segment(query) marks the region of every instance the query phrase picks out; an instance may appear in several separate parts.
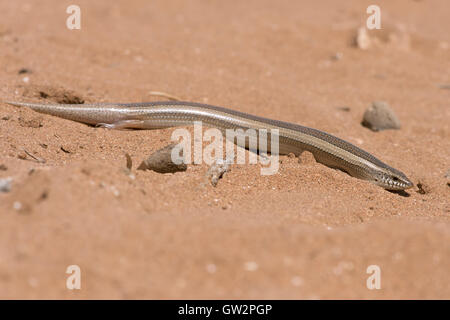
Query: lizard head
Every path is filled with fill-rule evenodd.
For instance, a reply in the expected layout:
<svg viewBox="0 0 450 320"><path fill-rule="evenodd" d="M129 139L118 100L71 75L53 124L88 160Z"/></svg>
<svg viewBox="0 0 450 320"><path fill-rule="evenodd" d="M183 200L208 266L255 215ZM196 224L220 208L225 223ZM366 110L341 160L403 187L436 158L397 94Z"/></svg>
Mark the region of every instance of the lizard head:
<svg viewBox="0 0 450 320"><path fill-rule="evenodd" d="M408 179L406 175L402 173L402 172L392 168L388 169L383 168L376 171L371 179L373 183L388 190L402 190L409 189L415 185Z"/></svg>

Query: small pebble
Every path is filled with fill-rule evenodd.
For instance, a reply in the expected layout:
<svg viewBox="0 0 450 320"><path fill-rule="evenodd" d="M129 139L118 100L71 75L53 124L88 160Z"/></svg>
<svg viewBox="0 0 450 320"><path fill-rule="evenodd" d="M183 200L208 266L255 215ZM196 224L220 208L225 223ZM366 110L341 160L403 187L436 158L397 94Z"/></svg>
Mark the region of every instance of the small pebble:
<svg viewBox="0 0 450 320"><path fill-rule="evenodd" d="M338 52L333 55L331 57L332 60L336 60L337 61L342 59L343 58L343 54L342 52Z"/></svg>
<svg viewBox="0 0 450 320"><path fill-rule="evenodd" d="M187 170L187 165L184 163L179 164L175 164L172 160L172 151L176 144L172 144L158 150L152 154L145 160L143 161L137 169L140 170L152 170L159 173L173 173Z"/></svg>
<svg viewBox="0 0 450 320"><path fill-rule="evenodd" d="M27 159L27 154L25 152L21 151L17 156L19 159L23 160Z"/></svg>
<svg viewBox="0 0 450 320"><path fill-rule="evenodd" d="M375 101L365 112L361 124L366 127L374 131L379 131L389 129L400 129L401 125L397 117L387 103L379 101Z"/></svg>
<svg viewBox="0 0 450 320"><path fill-rule="evenodd" d="M206 267L206 269L208 273L213 274L216 272L217 268L215 264L209 263L211 264L207 264Z"/></svg>
<svg viewBox="0 0 450 320"><path fill-rule="evenodd" d="M118 189L114 186L110 186L110 190L113 194L114 196L119 197L120 195L120 193Z"/></svg>
<svg viewBox="0 0 450 320"><path fill-rule="evenodd" d="M450 168L446 173L444 177L448 179L450 179Z"/></svg>
<svg viewBox="0 0 450 320"><path fill-rule="evenodd" d="M230 170L229 166L229 162L221 159L219 159L210 167L206 173L206 177L211 183L214 187L216 187L218 183L218 182L222 177L224 174Z"/></svg>
<svg viewBox="0 0 450 320"><path fill-rule="evenodd" d="M13 204L13 208L18 211L22 209L23 206L21 202L17 201L16 200Z"/></svg>
<svg viewBox="0 0 450 320"><path fill-rule="evenodd" d="M0 192L4 192L5 193L10 192L11 188L11 184L12 180L11 178L3 178L5 179L0 179Z"/></svg>
<svg viewBox="0 0 450 320"><path fill-rule="evenodd" d="M298 276L293 276L291 280L291 284L296 287L298 287L302 285L303 284L303 280L302 278Z"/></svg>
<svg viewBox="0 0 450 320"><path fill-rule="evenodd" d="M251 271L256 271L259 267L257 263L253 261L249 261L244 264L244 266L245 270L249 271L253 272Z"/></svg>

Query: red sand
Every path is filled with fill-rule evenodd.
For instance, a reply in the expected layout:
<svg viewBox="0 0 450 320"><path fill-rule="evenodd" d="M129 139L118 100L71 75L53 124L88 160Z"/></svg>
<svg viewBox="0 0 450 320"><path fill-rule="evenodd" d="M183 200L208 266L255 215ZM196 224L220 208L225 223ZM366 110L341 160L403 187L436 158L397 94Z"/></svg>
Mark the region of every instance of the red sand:
<svg viewBox="0 0 450 320"><path fill-rule="evenodd" d="M216 187L202 184L207 165L189 166L188 171L169 175L134 170L150 153L168 144L172 130L140 131L107 131L0 103L0 126L0 164L8 168L0 171L0 178L12 177L12 191L0 194L0 298L268 298L307 299L450 298L450 227L449 182L445 175L450 168L450 90L439 87L450 82L450 3L446 0L408 1L380 1L383 30L368 33L379 42L368 50L360 50L351 44L357 28L365 23L367 6L374 1L351 0L343 2L331 1L194 1L76 1L82 11L81 30L68 30L65 26L67 1L5 1L0 3L0 81L1 99L47 103L62 100L126 102L152 101L149 91L163 91L190 101L211 103L262 116L293 122L327 131L357 145L404 172L424 189L425 195L415 186L405 198L321 165L305 155L302 162L283 156L279 174L261 177L258 165L234 165ZM363 113L373 100L386 100L401 120L402 130L373 132L360 125ZM66 267L76 264L82 269L82 290L66 290ZM367 266L378 265L381 269L381 290L367 290ZM134 180L124 173L126 152L132 156ZM31 159L23 150L47 161L43 164ZM24 67L32 73L17 74ZM339 52L343 56L338 60L331 58ZM349 113L338 109L344 106L350 107ZM13 209L20 202L22 210Z"/></svg>

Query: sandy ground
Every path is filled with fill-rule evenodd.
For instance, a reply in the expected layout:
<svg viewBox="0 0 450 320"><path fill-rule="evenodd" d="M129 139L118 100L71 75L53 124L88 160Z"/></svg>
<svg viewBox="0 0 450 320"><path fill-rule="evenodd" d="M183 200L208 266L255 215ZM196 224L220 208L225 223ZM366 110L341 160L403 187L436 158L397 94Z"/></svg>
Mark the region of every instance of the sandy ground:
<svg viewBox="0 0 450 320"><path fill-rule="evenodd" d="M153 299L194 298L264 298L309 299L450 298L450 182L445 176L450 168L450 4L449 0L397 1L377 1L382 11L382 29L368 33L375 45L364 51L352 45L357 28L365 24L367 7L375 1L127 1L76 1L82 11L81 30L66 29L67 7L75 1L0 1L0 99L5 100L44 102L136 102L159 100L148 92L163 91L188 100L230 107L237 110L321 129L354 143L407 174L423 191L415 187L404 197L318 164L306 155L301 162L284 156L277 175L260 176L259 165L234 165L215 188L202 183L208 165L190 165L186 172L167 174L136 170L137 164L154 151L168 144L173 129L148 131L110 131L36 113L30 110L0 103L0 178L13 178L11 191L0 195L0 298L149 298ZM365 109L375 100L387 101L402 122L402 129L374 133L360 124ZM77 264L81 269L81 290L66 289L66 267ZM366 267L377 264L381 271L381 290L368 290ZM125 152L133 159L132 175L125 174ZM46 161L40 164L26 152Z"/></svg>

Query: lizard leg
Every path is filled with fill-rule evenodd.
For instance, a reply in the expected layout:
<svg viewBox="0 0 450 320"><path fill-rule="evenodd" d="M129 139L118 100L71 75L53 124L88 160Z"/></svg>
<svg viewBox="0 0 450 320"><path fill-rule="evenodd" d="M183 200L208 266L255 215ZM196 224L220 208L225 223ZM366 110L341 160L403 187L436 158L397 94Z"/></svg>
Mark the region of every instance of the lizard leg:
<svg viewBox="0 0 450 320"><path fill-rule="evenodd" d="M175 126L175 125L171 123L167 123L157 122L150 120L120 120L113 123L97 123L96 126L97 127L120 130L121 129L145 129L150 130L167 128Z"/></svg>
<svg viewBox="0 0 450 320"><path fill-rule="evenodd" d="M112 123L97 123L95 127L99 127L109 129L114 129L118 130L123 129L145 129L144 122L144 120L122 120Z"/></svg>

